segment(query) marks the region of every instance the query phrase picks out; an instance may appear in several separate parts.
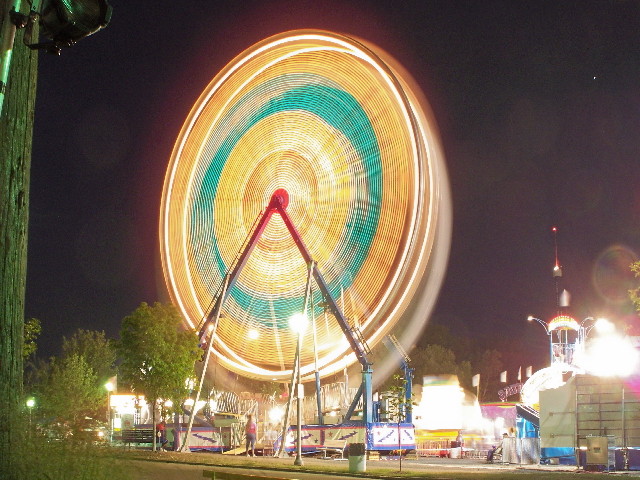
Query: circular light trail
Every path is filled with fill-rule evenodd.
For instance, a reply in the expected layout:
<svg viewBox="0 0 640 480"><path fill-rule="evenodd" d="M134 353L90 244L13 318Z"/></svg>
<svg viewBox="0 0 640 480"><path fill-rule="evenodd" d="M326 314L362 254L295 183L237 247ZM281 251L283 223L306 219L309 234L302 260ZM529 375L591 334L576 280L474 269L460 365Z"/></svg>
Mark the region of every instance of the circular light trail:
<svg viewBox="0 0 640 480"><path fill-rule="evenodd" d="M236 57L211 81L194 106L177 139L166 175L161 206L160 239L163 271L172 300L180 308L190 327L195 329L210 310L227 272L231 270L256 222L274 194L278 195L352 328L357 328L371 348L394 327L410 302L419 283L428 275L437 249L440 257L448 255L448 238L437 232L448 189L438 137L424 101L406 74L380 51L358 40L330 32L305 30L283 33L256 44ZM212 348L222 366L253 378L282 380L291 376L297 337L288 320L303 309L308 271L300 252L279 215L274 214L222 307L222 314ZM323 376L339 371L356 360L336 320L324 310L321 292L314 286L307 315L316 330L305 329L301 359L303 376L314 370L314 336L317 340L318 366Z"/></svg>

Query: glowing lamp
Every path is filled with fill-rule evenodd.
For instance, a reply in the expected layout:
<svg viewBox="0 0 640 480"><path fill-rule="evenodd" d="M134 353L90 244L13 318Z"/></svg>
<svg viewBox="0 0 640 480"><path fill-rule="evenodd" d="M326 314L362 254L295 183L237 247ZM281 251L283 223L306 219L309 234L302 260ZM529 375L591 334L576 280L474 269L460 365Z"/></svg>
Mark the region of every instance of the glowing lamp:
<svg viewBox="0 0 640 480"><path fill-rule="evenodd" d="M594 326L599 334L609 334L614 332L616 326L612 322L605 318L598 318Z"/></svg>
<svg viewBox="0 0 640 480"><path fill-rule="evenodd" d="M270 422L273 424L277 424L281 422L284 416L284 412L282 408L278 406L276 406L271 409L268 414Z"/></svg>
<svg viewBox="0 0 640 480"><path fill-rule="evenodd" d="M26 406L30 409L32 409L35 405L35 400L32 396L31 398L27 399L26 404Z"/></svg>
<svg viewBox="0 0 640 480"><path fill-rule="evenodd" d="M290 317L289 324L291 330L297 334L303 334L305 331L308 323L308 319L304 314L298 313Z"/></svg>
<svg viewBox="0 0 640 480"><path fill-rule="evenodd" d="M258 330L254 329L252 329L248 331L248 338L252 340L255 340L259 338L259 334Z"/></svg>
<svg viewBox="0 0 640 480"><path fill-rule="evenodd" d="M611 376L624 377L636 373L640 364L640 354L637 349L633 346L629 340L614 334L611 334L606 336L597 338L591 341L587 348L584 366L588 373L598 376L613 377Z"/></svg>

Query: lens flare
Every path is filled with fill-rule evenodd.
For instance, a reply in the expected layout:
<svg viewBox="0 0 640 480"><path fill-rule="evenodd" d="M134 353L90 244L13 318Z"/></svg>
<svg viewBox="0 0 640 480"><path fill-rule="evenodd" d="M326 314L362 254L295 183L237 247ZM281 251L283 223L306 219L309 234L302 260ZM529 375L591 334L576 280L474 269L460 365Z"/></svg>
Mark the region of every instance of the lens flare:
<svg viewBox="0 0 640 480"><path fill-rule="evenodd" d="M593 267L592 276L592 282L594 287L601 297L610 303L618 305L629 302L629 296L628 291L636 286L634 276L630 269L630 265L639 259L637 255L631 248L621 245L612 245L605 250L600 254Z"/></svg>

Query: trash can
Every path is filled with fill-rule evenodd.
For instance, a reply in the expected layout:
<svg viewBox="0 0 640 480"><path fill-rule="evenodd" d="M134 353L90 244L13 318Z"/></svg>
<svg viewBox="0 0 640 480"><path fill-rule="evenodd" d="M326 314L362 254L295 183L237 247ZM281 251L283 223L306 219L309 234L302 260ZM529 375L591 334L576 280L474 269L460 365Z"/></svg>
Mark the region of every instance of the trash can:
<svg viewBox="0 0 640 480"><path fill-rule="evenodd" d="M364 443L350 443L349 446L349 472L351 473L366 472L366 448Z"/></svg>
<svg viewBox="0 0 640 480"><path fill-rule="evenodd" d="M462 451L461 447L460 442L456 441L452 441L450 444L451 448L450 449L450 458L461 458L462 456Z"/></svg>

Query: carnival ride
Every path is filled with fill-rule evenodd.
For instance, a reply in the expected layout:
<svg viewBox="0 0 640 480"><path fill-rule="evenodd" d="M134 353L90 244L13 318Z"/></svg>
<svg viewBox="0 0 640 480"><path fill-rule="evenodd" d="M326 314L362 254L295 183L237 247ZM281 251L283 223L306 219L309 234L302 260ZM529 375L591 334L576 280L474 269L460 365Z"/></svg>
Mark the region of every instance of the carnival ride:
<svg viewBox="0 0 640 480"><path fill-rule="evenodd" d="M181 310L189 327L196 331L206 352L203 376L211 353L222 366L242 375L262 380L315 381L318 393L320 380L358 361L362 372L362 383L345 419L360 423L371 446L369 427L373 425L371 349L402 323L401 342L409 346L424 326L442 280L450 242L449 190L435 125L426 103L410 76L384 52L359 40L332 32L304 30L282 33L258 43L236 57L209 84L192 109L175 144L164 185L161 208L160 239L163 271L172 300ZM289 320L298 313L310 320L311 327L301 333ZM359 401L362 405L362 416L352 419Z"/></svg>

